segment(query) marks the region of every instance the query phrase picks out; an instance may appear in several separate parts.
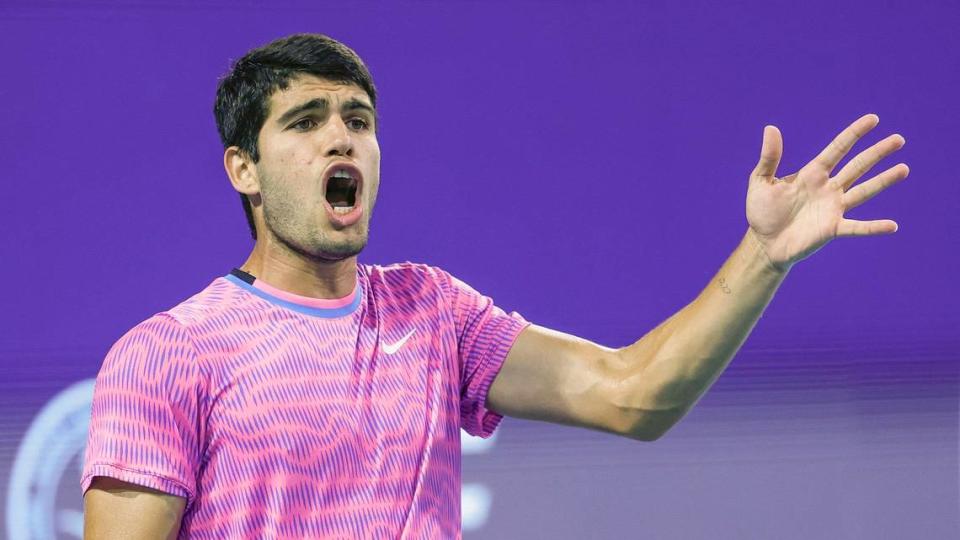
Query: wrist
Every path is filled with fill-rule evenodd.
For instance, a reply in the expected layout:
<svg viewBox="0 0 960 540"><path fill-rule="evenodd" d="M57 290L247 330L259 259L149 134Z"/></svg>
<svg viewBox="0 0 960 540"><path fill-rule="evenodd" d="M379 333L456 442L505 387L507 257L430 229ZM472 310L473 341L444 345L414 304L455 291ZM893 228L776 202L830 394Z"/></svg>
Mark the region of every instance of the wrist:
<svg viewBox="0 0 960 540"><path fill-rule="evenodd" d="M753 256L764 261L766 267L769 272L774 273L781 276L787 274L792 267L793 263L776 262L772 260L760 239L752 227L748 227L745 237L749 237L744 242L752 252Z"/></svg>

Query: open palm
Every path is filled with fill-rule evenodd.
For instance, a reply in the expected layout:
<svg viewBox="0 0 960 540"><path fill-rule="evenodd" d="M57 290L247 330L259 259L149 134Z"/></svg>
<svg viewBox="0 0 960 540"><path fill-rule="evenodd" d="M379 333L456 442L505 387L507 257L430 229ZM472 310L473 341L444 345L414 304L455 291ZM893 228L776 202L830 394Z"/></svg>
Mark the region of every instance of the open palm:
<svg viewBox="0 0 960 540"><path fill-rule="evenodd" d="M892 220L857 221L843 218L844 212L860 205L891 185L905 178L909 172L908 166L901 163L888 169L851 189L851 185L883 158L902 147L906 141L901 135L894 134L866 149L851 160L832 178L831 172L859 139L878 124L879 118L871 113L860 118L844 130L815 158L795 173L781 178L776 178L776 170L783 152L783 142L779 130L773 126L765 126L760 159L750 178L747 196L746 213L750 227L770 261L776 268L786 271L795 263L808 257L836 236L862 236L894 233L898 225Z"/></svg>

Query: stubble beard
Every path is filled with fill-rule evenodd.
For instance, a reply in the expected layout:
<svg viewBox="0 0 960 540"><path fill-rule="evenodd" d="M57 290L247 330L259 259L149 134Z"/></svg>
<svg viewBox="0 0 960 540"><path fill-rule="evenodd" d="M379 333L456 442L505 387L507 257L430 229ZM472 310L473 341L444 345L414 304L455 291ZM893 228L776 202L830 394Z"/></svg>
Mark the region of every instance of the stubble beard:
<svg viewBox="0 0 960 540"><path fill-rule="evenodd" d="M321 221L314 219L318 210L322 221L327 219L325 209L310 208L308 200L298 199L293 195L285 192L264 177L261 198L264 221L269 232L279 243L289 250L314 262L325 263L340 261L359 254L367 244L369 216L364 216L363 220L351 227L362 227L360 234L341 239L335 239L330 237L339 234L336 230L326 231L320 226Z"/></svg>

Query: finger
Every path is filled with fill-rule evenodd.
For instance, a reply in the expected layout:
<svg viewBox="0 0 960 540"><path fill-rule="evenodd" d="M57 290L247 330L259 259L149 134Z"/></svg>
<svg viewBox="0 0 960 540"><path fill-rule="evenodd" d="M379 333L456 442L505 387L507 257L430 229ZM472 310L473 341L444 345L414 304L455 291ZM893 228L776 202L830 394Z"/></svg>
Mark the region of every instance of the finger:
<svg viewBox="0 0 960 540"><path fill-rule="evenodd" d="M843 194L842 201L845 210L856 208L893 184L907 177L909 173L909 167L902 163L892 167L868 180L859 184Z"/></svg>
<svg viewBox="0 0 960 540"><path fill-rule="evenodd" d="M769 125L764 127L761 152L759 161L754 170L753 175L760 178L774 178L782 155L782 135L775 126Z"/></svg>
<svg viewBox="0 0 960 540"><path fill-rule="evenodd" d="M898 230L898 225L895 221L889 220L879 220L863 221L843 219L838 226L838 230L837 237L854 236L867 236L883 234L890 234Z"/></svg>
<svg viewBox="0 0 960 540"><path fill-rule="evenodd" d="M860 153L843 166L834 178L838 183L845 190L877 163L890 154L902 148L905 143L905 139L900 134L894 134L877 143Z"/></svg>
<svg viewBox="0 0 960 540"><path fill-rule="evenodd" d="M813 162L830 172L849 151L858 140L877 125L879 121L879 116L871 113L861 117L845 129L815 158Z"/></svg>

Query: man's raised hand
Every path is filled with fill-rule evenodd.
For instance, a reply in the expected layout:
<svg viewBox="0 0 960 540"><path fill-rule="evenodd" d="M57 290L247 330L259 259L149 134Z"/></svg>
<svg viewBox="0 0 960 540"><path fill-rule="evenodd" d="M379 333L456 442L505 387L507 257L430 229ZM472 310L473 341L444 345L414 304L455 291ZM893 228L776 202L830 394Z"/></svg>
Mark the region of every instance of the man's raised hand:
<svg viewBox="0 0 960 540"><path fill-rule="evenodd" d="M765 126L760 159L750 177L747 197L746 214L750 228L747 233L754 235L773 266L784 272L795 263L808 257L835 237L888 234L897 231L897 223L887 219L863 221L845 219L843 212L860 205L891 185L905 178L910 171L905 163L898 164L851 188L852 184L883 158L902 147L906 141L898 134L891 135L858 154L831 178L832 171L858 140L878 124L879 118L874 114L867 114L854 122L844 130L817 156L794 174L780 178L776 178L776 170L783 152L783 143L779 130L773 126Z"/></svg>

